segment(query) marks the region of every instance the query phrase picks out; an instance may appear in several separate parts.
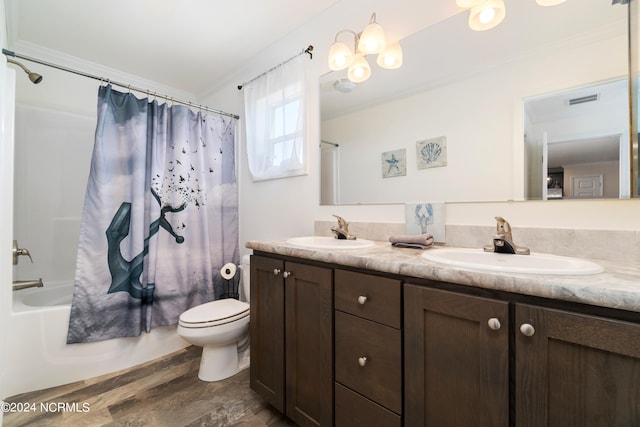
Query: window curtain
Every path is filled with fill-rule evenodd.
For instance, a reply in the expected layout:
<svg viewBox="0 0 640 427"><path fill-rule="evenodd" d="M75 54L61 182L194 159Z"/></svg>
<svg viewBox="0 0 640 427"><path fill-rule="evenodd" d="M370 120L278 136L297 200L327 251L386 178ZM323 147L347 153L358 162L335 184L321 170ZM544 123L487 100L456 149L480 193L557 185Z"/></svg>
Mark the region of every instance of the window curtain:
<svg viewBox="0 0 640 427"><path fill-rule="evenodd" d="M220 273L221 267L228 262L239 263L237 192L235 172L235 119L197 113L182 105L170 106L116 91L109 86L99 88L97 128L81 223L74 287L67 342L76 343L139 335L154 327L176 324L181 313L192 307L220 297L225 285Z"/></svg>
<svg viewBox="0 0 640 427"><path fill-rule="evenodd" d="M243 86L244 96L248 165L253 180L258 181L307 174L306 126L307 118L307 80L304 55L299 55Z"/></svg>

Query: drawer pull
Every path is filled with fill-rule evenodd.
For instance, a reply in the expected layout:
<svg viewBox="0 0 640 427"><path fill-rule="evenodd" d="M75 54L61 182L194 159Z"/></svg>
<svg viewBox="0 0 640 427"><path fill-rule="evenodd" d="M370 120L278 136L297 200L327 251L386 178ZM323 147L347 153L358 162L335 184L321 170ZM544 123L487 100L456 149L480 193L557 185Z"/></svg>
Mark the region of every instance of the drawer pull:
<svg viewBox="0 0 640 427"><path fill-rule="evenodd" d="M367 362L367 357L365 356L363 356L358 359L359 366L363 367L365 366Z"/></svg>
<svg viewBox="0 0 640 427"><path fill-rule="evenodd" d="M525 323L520 326L520 330L522 334L528 337L530 337L534 335L535 333L535 329L531 324Z"/></svg>
<svg viewBox="0 0 640 427"><path fill-rule="evenodd" d="M498 318L491 318L488 320L488 324L489 328L495 331L499 330L501 328L501 324Z"/></svg>
<svg viewBox="0 0 640 427"><path fill-rule="evenodd" d="M274 276L277 276L280 272L280 270L276 268L273 271Z"/></svg>
<svg viewBox="0 0 640 427"><path fill-rule="evenodd" d="M292 274L291 272L285 271L283 272L283 276L285 279L291 276Z"/></svg>
<svg viewBox="0 0 640 427"><path fill-rule="evenodd" d="M358 303L362 305L363 305L367 302L368 298L366 296L362 295L358 297Z"/></svg>

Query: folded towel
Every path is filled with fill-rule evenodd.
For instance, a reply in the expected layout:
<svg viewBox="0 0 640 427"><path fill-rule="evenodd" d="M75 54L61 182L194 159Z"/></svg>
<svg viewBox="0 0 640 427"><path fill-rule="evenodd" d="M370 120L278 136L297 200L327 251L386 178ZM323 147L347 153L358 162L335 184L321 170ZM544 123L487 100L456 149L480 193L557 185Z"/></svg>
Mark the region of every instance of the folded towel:
<svg viewBox="0 0 640 427"><path fill-rule="evenodd" d="M420 235L404 235L392 236L388 239L394 247L414 248L421 249L427 249L433 246L434 242L434 237L430 234L424 234Z"/></svg>

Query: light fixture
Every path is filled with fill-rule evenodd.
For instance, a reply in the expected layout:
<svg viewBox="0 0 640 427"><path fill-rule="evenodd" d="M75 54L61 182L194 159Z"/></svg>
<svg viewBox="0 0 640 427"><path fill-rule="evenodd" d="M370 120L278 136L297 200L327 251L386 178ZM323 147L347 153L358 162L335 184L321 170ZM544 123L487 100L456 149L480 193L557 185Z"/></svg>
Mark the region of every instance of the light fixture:
<svg viewBox="0 0 640 427"><path fill-rule="evenodd" d="M471 29L478 31L483 31L496 27L504 18L506 14L504 0L486 0L472 7L469 16L469 25Z"/></svg>
<svg viewBox="0 0 640 427"><path fill-rule="evenodd" d="M348 68L348 79L355 83L365 82L371 76L371 68L365 56L372 54L378 54L377 63L380 67L387 69L396 69L401 67L403 61L402 48L398 42L387 43L383 28L376 21L376 14L372 13L368 26L359 34L351 30L342 30L337 33L328 55L328 61L330 69L336 71ZM338 40L341 35L346 33L352 34L354 38L354 46L353 51L343 42Z"/></svg>
<svg viewBox="0 0 640 427"><path fill-rule="evenodd" d="M336 34L335 40L331 47L328 55L329 61L329 65L330 69L335 70L341 70L347 67L352 63L354 58L350 48L344 43L338 40L339 35L345 32L352 32L357 39L357 35L349 30L343 30Z"/></svg>
<svg viewBox="0 0 640 427"><path fill-rule="evenodd" d="M364 56L358 55L348 69L348 73L347 73L349 80L355 83L361 83L365 81L370 77L371 73L371 69L369 65Z"/></svg>
<svg viewBox="0 0 640 427"><path fill-rule="evenodd" d="M401 46L397 41L388 45L387 46L384 52L380 53L377 58L377 64L383 68L388 69L397 69L401 67L403 62L403 54Z"/></svg>
<svg viewBox="0 0 640 427"><path fill-rule="evenodd" d="M483 31L496 27L505 17L506 13L504 0L456 0L456 4L460 7L470 9L469 21L468 22L471 29L478 31ZM555 6L567 0L536 0L537 4L541 6ZM627 0L613 0L614 2L621 1L629 1Z"/></svg>
<svg viewBox="0 0 640 427"><path fill-rule="evenodd" d="M375 12L371 16L370 21L361 34L357 45L359 51L365 54L378 54L383 52L386 47L386 38L382 26L376 22L376 16Z"/></svg>

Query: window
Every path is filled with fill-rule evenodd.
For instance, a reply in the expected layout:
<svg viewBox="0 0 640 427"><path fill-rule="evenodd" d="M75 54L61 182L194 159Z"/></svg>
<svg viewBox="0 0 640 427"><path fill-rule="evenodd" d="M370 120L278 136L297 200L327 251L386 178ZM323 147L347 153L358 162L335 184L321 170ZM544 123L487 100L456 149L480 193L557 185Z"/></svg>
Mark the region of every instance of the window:
<svg viewBox="0 0 640 427"><path fill-rule="evenodd" d="M306 82L303 58L299 56L244 86L245 102L245 122L249 168L254 181L258 181L306 174Z"/></svg>

